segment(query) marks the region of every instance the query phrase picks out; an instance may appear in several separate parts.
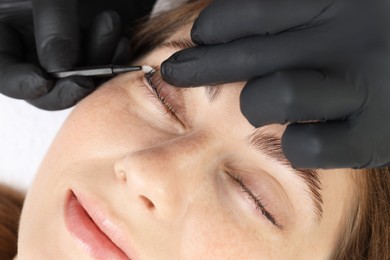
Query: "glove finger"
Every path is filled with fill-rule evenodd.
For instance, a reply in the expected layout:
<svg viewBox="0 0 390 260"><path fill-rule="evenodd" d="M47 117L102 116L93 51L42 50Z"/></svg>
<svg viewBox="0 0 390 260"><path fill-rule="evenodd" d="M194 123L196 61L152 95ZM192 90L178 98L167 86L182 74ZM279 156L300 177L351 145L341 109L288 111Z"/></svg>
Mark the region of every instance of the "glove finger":
<svg viewBox="0 0 390 260"><path fill-rule="evenodd" d="M0 93L13 98L22 99L33 99L44 95L49 92L53 85L52 81L45 78L44 74L39 68L34 65L30 64L16 64L12 65L2 66L0 62ZM5 56L0 55L0 61Z"/></svg>
<svg viewBox="0 0 390 260"><path fill-rule="evenodd" d="M288 126L282 138L282 147L285 155L294 168L365 168L380 164L375 161L372 145L366 144L362 138L353 138L354 136L352 125L345 122L328 122L326 123L294 124Z"/></svg>
<svg viewBox="0 0 390 260"><path fill-rule="evenodd" d="M140 1L130 0L121 0L105 1L81 0L79 6L80 14L83 14L80 17L82 28L88 28L91 23L96 15L106 10L112 10L118 13L121 18L123 25L134 25L137 20L149 14L152 10L156 0L144 0Z"/></svg>
<svg viewBox="0 0 390 260"><path fill-rule="evenodd" d="M22 58L22 44L19 35L12 28L0 23L0 93L13 98L23 99L30 98L36 98L48 92L52 86L52 82L46 79L42 71L37 67L31 64L25 64Z"/></svg>
<svg viewBox="0 0 390 260"><path fill-rule="evenodd" d="M61 110L69 108L75 105L82 99L94 91L94 85L93 80L85 77L70 77L58 81L53 89L48 94L37 99L27 100L27 102L41 109L52 111L57 110Z"/></svg>
<svg viewBox="0 0 390 260"><path fill-rule="evenodd" d="M271 35L307 24L313 19L321 14L330 6L332 1L328 0L323 0L313 1L309 0L291 1L243 0L239 2L239 7L237 0L216 0L202 11L202 12L195 22L191 32L192 40L199 45L205 44L207 45L225 43L233 40L255 35Z"/></svg>
<svg viewBox="0 0 390 260"><path fill-rule="evenodd" d="M105 11L96 17L93 24L89 30L87 44L87 55L85 63L89 65L102 65L110 63L119 40L121 32L121 23L119 15L113 11Z"/></svg>
<svg viewBox="0 0 390 260"><path fill-rule="evenodd" d="M54 1L50 0L32 0L36 43L38 56L41 64L45 70L51 72L65 70L69 69L75 65L78 60L80 46L79 45L79 25L77 13L78 0L58 0Z"/></svg>
<svg viewBox="0 0 390 260"><path fill-rule="evenodd" d="M365 90L357 90L354 85L335 75L328 75L322 72L313 70L292 70L288 71L278 72L265 77L254 79L247 83L240 96L240 101L241 111L251 124L257 127L268 124L275 123L299 122L306 121L317 121L338 120L343 119L355 113L363 106L367 96Z"/></svg>
<svg viewBox="0 0 390 260"><path fill-rule="evenodd" d="M129 63L130 57L130 42L127 38L123 37L122 37L117 46L112 60L112 64L123 65L125 65Z"/></svg>
<svg viewBox="0 0 390 260"><path fill-rule="evenodd" d="M168 60L164 61L161 70L164 80L176 86L185 87L207 85L219 83L246 81L253 78L286 69L299 68L318 68L326 65L328 54L323 50L331 51L326 45L326 41L317 40L321 36L313 32L300 31L298 32L288 32L270 37L251 37L225 44L209 46L203 46L185 49L172 55Z"/></svg>

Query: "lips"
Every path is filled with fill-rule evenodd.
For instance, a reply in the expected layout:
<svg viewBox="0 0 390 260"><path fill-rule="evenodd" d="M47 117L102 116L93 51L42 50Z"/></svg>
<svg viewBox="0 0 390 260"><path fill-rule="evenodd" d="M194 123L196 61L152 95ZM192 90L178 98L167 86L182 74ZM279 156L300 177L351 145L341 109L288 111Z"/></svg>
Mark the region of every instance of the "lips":
<svg viewBox="0 0 390 260"><path fill-rule="evenodd" d="M116 259L121 260L128 259L132 259L122 251L117 244L116 245L113 241L115 234L107 234L99 227L104 227L106 221L98 215L97 211L92 211L92 215L87 211L80 202L74 193L71 191L65 205L65 222L68 229L77 242L88 254L97 259Z"/></svg>

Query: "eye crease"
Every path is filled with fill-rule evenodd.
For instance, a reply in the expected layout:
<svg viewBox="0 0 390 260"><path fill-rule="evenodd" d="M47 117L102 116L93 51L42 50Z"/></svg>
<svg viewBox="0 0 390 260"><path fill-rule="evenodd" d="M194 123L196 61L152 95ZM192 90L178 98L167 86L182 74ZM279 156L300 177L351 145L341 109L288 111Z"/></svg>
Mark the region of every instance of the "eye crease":
<svg viewBox="0 0 390 260"><path fill-rule="evenodd" d="M279 229L283 229L284 227L283 226L267 208L261 197L259 195L255 195L249 187L245 184L243 179L241 178L239 174L236 173L231 171L227 171L228 176L229 176L234 183L233 184L242 190L249 199L255 206L256 210L266 218L271 224L275 226Z"/></svg>

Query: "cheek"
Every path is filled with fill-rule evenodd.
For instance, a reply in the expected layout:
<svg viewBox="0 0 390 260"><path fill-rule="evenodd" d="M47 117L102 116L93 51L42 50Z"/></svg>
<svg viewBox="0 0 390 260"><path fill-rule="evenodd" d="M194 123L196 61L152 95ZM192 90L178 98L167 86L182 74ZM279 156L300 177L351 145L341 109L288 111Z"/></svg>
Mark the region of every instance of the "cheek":
<svg viewBox="0 0 390 260"><path fill-rule="evenodd" d="M252 230L246 229L238 223L234 217L220 208L215 206L198 205L198 207L193 209L190 217L186 223L181 241L186 241L182 245L183 259L266 259L269 254L266 243L262 243L256 238Z"/></svg>
<svg viewBox="0 0 390 260"><path fill-rule="evenodd" d="M87 160L91 158L110 158L129 153L142 149L151 145L158 140L166 137L158 131L150 126L135 113L136 109L131 103L125 90L113 87L102 87L78 105L66 121L53 143L44 162L52 161L56 163L56 167L61 167L59 163L69 164L76 161Z"/></svg>

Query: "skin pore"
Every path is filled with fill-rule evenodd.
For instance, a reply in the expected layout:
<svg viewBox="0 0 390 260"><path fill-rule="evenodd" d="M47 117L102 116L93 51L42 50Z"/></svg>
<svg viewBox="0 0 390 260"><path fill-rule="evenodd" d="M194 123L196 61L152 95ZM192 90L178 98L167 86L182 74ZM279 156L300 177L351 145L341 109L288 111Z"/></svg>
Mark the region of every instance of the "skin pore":
<svg viewBox="0 0 390 260"><path fill-rule="evenodd" d="M312 190L302 176L307 173L294 171L289 165L271 157L272 150L262 138L273 137L277 143L285 127L279 125L265 126L258 130L254 129L240 112L239 95L245 83L233 83L213 89L209 87L182 89L173 88L160 81L158 71L152 79L169 90L165 101L171 101L173 107L170 111L155 97L143 72L136 72L119 76L111 80L80 103L71 114L58 134L40 168L36 179L27 195L21 219L18 247L18 259L49 259L59 257L68 259L91 259L86 250L70 233L64 222L64 207L70 190L98 205L109 221L119 227L121 239L131 253L132 259L329 259L336 247L346 221L354 205L354 184L351 170L317 170L321 199L312 196ZM153 51L134 64L157 66L177 50L177 46L168 44ZM189 27L183 27L168 40L189 39ZM263 152L253 146L263 140ZM261 136L255 139L253 134L260 132Z"/></svg>

